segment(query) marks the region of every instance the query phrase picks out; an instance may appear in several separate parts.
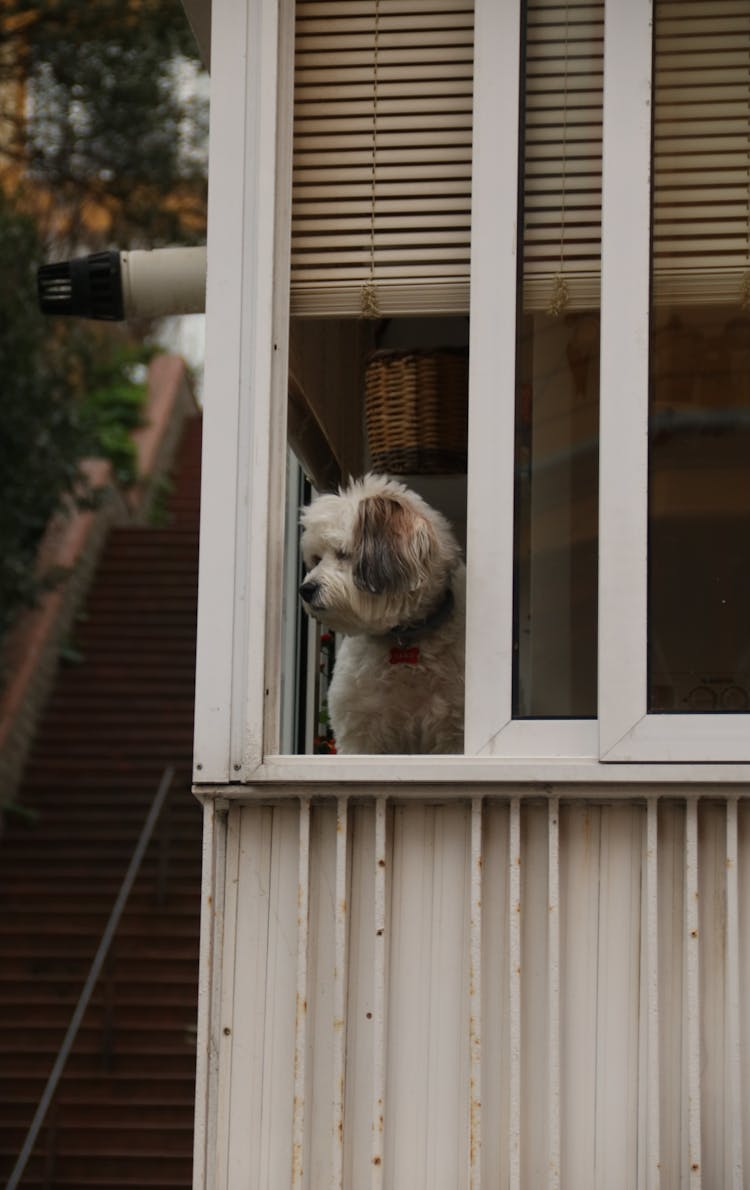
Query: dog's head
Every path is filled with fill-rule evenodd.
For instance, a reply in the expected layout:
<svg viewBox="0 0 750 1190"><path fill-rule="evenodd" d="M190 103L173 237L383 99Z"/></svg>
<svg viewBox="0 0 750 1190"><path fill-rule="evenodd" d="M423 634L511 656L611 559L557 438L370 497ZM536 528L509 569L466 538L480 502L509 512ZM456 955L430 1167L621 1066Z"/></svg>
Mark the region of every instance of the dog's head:
<svg viewBox="0 0 750 1190"><path fill-rule="evenodd" d="M445 518L402 484L383 476L368 475L334 495L323 495L302 511L302 551L307 573L300 589L306 610L331 628L349 635L385 633L395 625L420 618L430 611L446 587L459 558L459 547Z"/></svg>

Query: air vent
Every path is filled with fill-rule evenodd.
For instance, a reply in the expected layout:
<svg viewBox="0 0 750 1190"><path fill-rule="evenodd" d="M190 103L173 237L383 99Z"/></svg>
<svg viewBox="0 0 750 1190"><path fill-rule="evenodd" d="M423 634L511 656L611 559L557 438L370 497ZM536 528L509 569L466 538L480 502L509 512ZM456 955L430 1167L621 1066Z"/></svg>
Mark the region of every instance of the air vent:
<svg viewBox="0 0 750 1190"><path fill-rule="evenodd" d="M106 251L67 261L41 266L38 270L38 297L40 309L44 314L72 315L100 320L122 320L124 316L120 253L116 251Z"/></svg>

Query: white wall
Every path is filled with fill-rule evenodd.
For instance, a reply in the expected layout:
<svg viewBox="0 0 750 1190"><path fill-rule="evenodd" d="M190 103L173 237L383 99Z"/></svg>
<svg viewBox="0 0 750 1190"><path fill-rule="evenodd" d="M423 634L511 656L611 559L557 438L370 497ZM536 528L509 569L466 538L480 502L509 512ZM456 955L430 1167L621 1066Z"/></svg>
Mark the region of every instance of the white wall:
<svg viewBox="0 0 750 1190"><path fill-rule="evenodd" d="M750 861L750 810L747 803L701 800L595 802L494 796L439 805L328 798L232 807L226 819L226 863L216 872L223 908L213 930L217 978L211 1024L220 1130L206 1156L206 1187L388 1187L394 1190L454 1190L481 1186L603 1188L742 1185L742 1141L750 1128L750 1028L745 1011L750 973L750 918L746 870Z"/></svg>

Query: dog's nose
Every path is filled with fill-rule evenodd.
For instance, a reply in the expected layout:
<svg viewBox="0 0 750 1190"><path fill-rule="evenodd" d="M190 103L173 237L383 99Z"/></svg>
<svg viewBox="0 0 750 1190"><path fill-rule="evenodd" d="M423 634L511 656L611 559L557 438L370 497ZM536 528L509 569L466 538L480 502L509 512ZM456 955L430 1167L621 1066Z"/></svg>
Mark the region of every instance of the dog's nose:
<svg viewBox="0 0 750 1190"><path fill-rule="evenodd" d="M302 583L300 587L300 594L303 600L307 603L312 603L319 588L319 583L308 580Z"/></svg>

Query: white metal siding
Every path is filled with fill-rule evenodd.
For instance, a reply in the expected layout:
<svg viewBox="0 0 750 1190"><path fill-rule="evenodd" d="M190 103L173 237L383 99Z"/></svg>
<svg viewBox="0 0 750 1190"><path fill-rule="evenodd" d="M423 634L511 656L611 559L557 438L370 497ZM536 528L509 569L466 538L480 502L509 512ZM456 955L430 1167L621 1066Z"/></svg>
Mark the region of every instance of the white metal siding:
<svg viewBox="0 0 750 1190"><path fill-rule="evenodd" d="M442 805L390 800L294 799L271 806L238 804L218 813L208 887L218 906L212 934L221 983L204 996L213 1067L203 1074L208 1093L196 1181L209 1187L471 1190L496 1186L573 1188L740 1187L750 1118L747 999L750 976L750 809L744 800L662 798L612 803L488 795Z"/></svg>

